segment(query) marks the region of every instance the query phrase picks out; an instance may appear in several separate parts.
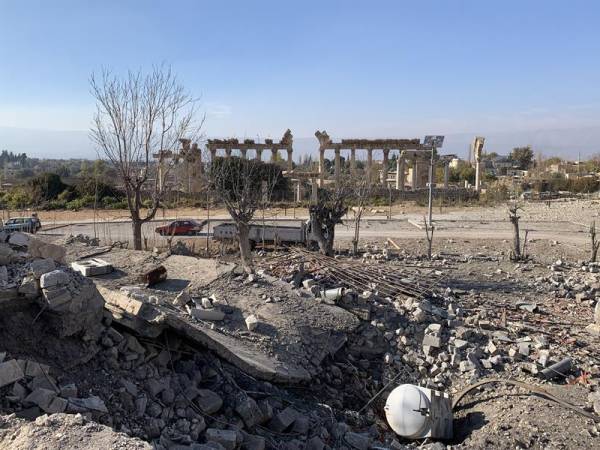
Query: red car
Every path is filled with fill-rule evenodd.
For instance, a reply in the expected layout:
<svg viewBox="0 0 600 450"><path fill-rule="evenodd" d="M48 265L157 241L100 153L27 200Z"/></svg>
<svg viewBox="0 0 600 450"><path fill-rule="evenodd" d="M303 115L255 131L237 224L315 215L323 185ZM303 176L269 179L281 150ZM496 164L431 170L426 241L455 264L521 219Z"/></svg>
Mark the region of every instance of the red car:
<svg viewBox="0 0 600 450"><path fill-rule="evenodd" d="M200 222L193 220L183 219L185 220L180 220L174 221L167 225L158 227L155 230L155 232L162 236L187 235L195 235L199 233L207 222L207 220Z"/></svg>

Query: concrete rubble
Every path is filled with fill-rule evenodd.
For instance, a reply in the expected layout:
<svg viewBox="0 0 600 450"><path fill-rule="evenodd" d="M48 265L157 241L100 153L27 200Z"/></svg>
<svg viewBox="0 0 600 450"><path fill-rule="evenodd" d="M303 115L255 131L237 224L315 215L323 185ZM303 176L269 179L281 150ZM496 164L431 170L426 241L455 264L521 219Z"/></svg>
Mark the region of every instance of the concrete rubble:
<svg viewBox="0 0 600 450"><path fill-rule="evenodd" d="M386 392L403 382L451 393L485 377L518 378L533 383L576 385L584 390L587 409L600 411L599 363L583 339L597 339L582 323L576 346L568 334L546 319L554 308L573 309L573 316L595 312L594 324L599 324L600 281L593 265L558 261L545 267L526 262L511 272L496 267L501 257L463 254L452 256L437 255L425 264L417 258L383 248L370 247L362 264L372 270L385 263L390 274L403 264L402 274L414 284L431 272L440 281L441 275L459 265L484 264L492 276L503 276L511 284L515 274L530 274L529 289L537 295L515 300L515 304L491 305L478 289L449 282L443 287L426 286L427 295L391 294L374 283L368 291L346 285L317 263L277 265L270 257L258 262L261 267L251 278L232 265L180 255L163 255L114 249L101 257L117 271L88 279L65 265L89 251L90 242L80 238L61 250L26 234L0 244L0 257L7 271L0 271L0 313L5 319L4 326L14 321L16 328L0 338L0 411L15 420L70 416L95 421L126 435L151 443L155 449L332 449L413 448L420 444L398 438L379 418ZM149 287L139 276L158 266L165 268L167 278ZM572 361L560 376L548 378L543 373L566 358ZM26 322L40 335L37 341L27 342ZM599 426L588 422L586 430L595 438L600 436ZM424 443L423 448L443 448L443 444ZM321 293L337 290L335 296Z"/></svg>

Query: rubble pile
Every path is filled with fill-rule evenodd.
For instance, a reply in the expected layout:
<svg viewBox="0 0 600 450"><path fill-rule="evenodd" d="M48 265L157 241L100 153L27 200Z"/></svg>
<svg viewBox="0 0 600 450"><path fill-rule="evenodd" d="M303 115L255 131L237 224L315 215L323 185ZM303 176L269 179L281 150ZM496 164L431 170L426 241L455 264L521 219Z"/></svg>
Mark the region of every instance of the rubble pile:
<svg viewBox="0 0 600 450"><path fill-rule="evenodd" d="M315 257L310 263L265 257L262 270L249 276L240 270L182 256L145 254L109 249L103 257L124 273L118 257L137 269L123 275L108 274L94 282L65 266L65 249L16 232L0 242L0 413L0 445L12 436L26 443L36 423L44 440L69 427L84 441L98 435L98 442L144 449L145 444L128 436L151 443L154 449L306 449L441 448L439 443L415 443L398 438L385 423L383 408L387 394L399 384L410 383L450 394L481 379L493 377L517 379L531 383L575 384L585 389L588 410L600 413L599 360L592 341L597 339L585 318L596 307L595 325L600 326L600 266L588 263L572 264L562 261L547 265L531 262L507 266L497 256L441 253L431 261L379 247L358 258L342 255L324 265ZM380 274L369 283L346 283L330 274L336 262L350 279L361 264L365 273ZM170 276L150 286L138 275L158 266ZM402 287L414 282L413 291L385 289L394 274L403 274ZM459 268L473 276L477 283L447 278ZM186 272L200 269L210 274L205 283ZM586 431L592 437L600 436L598 424L590 424ZM491 299L487 292L507 294ZM518 283L520 298L513 301ZM562 324L569 317L571 328Z"/></svg>

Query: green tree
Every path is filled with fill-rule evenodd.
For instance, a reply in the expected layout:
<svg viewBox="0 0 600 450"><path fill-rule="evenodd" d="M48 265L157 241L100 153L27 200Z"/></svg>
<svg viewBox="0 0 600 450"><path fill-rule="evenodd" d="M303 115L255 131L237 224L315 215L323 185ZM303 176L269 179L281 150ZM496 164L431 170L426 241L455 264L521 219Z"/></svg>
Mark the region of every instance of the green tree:
<svg viewBox="0 0 600 450"><path fill-rule="evenodd" d="M514 148L510 155L511 160L518 164L519 169L523 170L527 170L532 164L534 155L533 151L529 145L524 147L518 147Z"/></svg>

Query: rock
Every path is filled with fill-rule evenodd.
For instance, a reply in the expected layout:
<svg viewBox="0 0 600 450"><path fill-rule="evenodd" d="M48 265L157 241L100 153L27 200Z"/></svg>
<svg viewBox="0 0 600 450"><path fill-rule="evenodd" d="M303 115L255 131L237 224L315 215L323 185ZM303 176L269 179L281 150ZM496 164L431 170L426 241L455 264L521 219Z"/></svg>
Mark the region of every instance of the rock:
<svg viewBox="0 0 600 450"><path fill-rule="evenodd" d="M25 373L26 376L31 377L45 376L49 372L50 368L48 365L43 364L33 361L27 361Z"/></svg>
<svg viewBox="0 0 600 450"><path fill-rule="evenodd" d="M43 410L50 413L49 409L50 405L54 399L57 395L55 391L47 389L42 388L38 388L31 392L24 400L25 403L33 404L39 406Z"/></svg>
<svg viewBox="0 0 600 450"><path fill-rule="evenodd" d="M72 296L70 292L66 287L62 287L54 286L55 287L47 288L42 290L44 299L46 304L50 310L55 311L61 311L68 310L70 306L69 303L71 302Z"/></svg>
<svg viewBox="0 0 600 450"><path fill-rule="evenodd" d="M200 408L204 414L213 414L220 410L223 404L223 400L219 395L212 391L207 389L198 389L198 394L194 401Z"/></svg>
<svg viewBox="0 0 600 450"><path fill-rule="evenodd" d="M594 320L596 325L600 326L600 300L596 302L596 303L594 311Z"/></svg>
<svg viewBox="0 0 600 450"><path fill-rule="evenodd" d="M242 450L265 450L266 444L265 438L261 436L254 435L252 434L244 433L242 444Z"/></svg>
<svg viewBox="0 0 600 450"><path fill-rule="evenodd" d="M291 407L287 407L272 418L268 425L270 429L276 432L281 433L291 426L292 424L300 415L295 409Z"/></svg>
<svg viewBox="0 0 600 450"><path fill-rule="evenodd" d="M60 396L64 398L69 398L73 397L73 398L77 397L78 390L77 389L76 385L72 383L66 385L60 386Z"/></svg>
<svg viewBox="0 0 600 450"><path fill-rule="evenodd" d="M18 289L18 293L29 299L37 298L41 293L38 280L34 276L28 275L24 277Z"/></svg>
<svg viewBox="0 0 600 450"><path fill-rule="evenodd" d="M192 301L190 294L185 291L181 291L176 297L173 302L173 305L178 306L183 306Z"/></svg>
<svg viewBox="0 0 600 450"><path fill-rule="evenodd" d="M206 440L209 442L215 442L223 446L227 450L234 450L237 446L237 433L232 430L224 430L213 428L208 428L205 433Z"/></svg>
<svg viewBox="0 0 600 450"><path fill-rule="evenodd" d="M31 262L30 267L33 274L36 279L38 279L44 274L56 270L56 265L53 259L47 258L45 259L38 259Z"/></svg>
<svg viewBox="0 0 600 450"><path fill-rule="evenodd" d="M20 365L13 359L0 364L0 388L20 380L24 378L25 376L24 372Z"/></svg>
<svg viewBox="0 0 600 450"><path fill-rule="evenodd" d="M68 284L70 280L69 274L62 270L58 269L41 275L40 280L40 287L43 289L50 288L58 286L63 286Z"/></svg>
<svg viewBox="0 0 600 450"><path fill-rule="evenodd" d="M190 310L190 314L193 318L197 320L216 321L220 321L224 319L225 313L219 309L214 308L210 309L192 308Z"/></svg>
<svg viewBox="0 0 600 450"><path fill-rule="evenodd" d="M359 450L368 450L371 444L371 439L368 435L351 432L347 432L344 436L345 441L351 448Z"/></svg>
<svg viewBox="0 0 600 450"><path fill-rule="evenodd" d="M262 413L255 400L247 395L242 395L236 402L235 411L241 417L245 424L247 428L251 428L256 425L260 423L263 417Z"/></svg>
<svg viewBox="0 0 600 450"><path fill-rule="evenodd" d="M98 396L93 396L86 398L68 398L68 408L73 412L79 412L92 411L102 413L108 413L108 409L106 407L104 403Z"/></svg>
<svg viewBox="0 0 600 450"><path fill-rule="evenodd" d="M259 324L259 321L257 317L253 314L247 317L246 316L245 322L248 330L251 331L255 331Z"/></svg>
<svg viewBox="0 0 600 450"><path fill-rule="evenodd" d="M27 395L27 390L21 383L17 382L13 385L13 387L11 392L12 396L13 396L19 399L19 401L23 401Z"/></svg>
<svg viewBox="0 0 600 450"><path fill-rule="evenodd" d="M68 403L69 402L65 399L60 397L54 397L47 409L44 410L50 414L58 413L62 413L66 410Z"/></svg>
<svg viewBox="0 0 600 450"><path fill-rule="evenodd" d="M128 334L126 340L127 338L127 348L135 353L143 355L144 354L146 350L133 335Z"/></svg>
<svg viewBox="0 0 600 450"><path fill-rule="evenodd" d="M6 265L2 265L1 267L0 265L0 283L3 284L7 283L9 279L8 272Z"/></svg>
<svg viewBox="0 0 600 450"><path fill-rule="evenodd" d="M27 234L19 232L15 232L10 235L9 240L8 239L9 244L20 247L27 247L29 243L29 237Z"/></svg>
<svg viewBox="0 0 600 450"><path fill-rule="evenodd" d="M323 450L325 446L324 441L323 443L322 439L317 436L313 437L307 441L306 445L305 450Z"/></svg>
<svg viewBox="0 0 600 450"><path fill-rule="evenodd" d="M586 326L585 330L589 333L595 336L600 336L600 325L594 323L587 326Z"/></svg>

